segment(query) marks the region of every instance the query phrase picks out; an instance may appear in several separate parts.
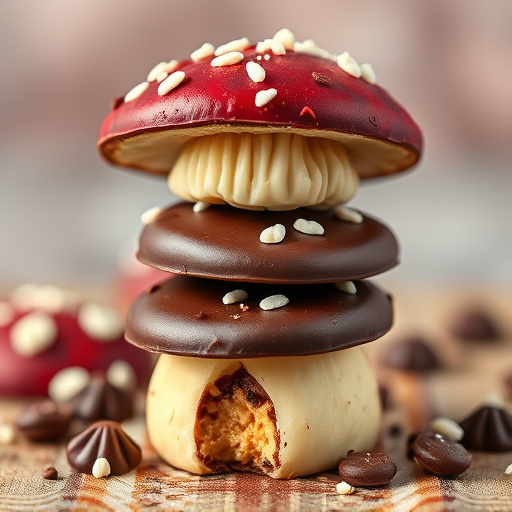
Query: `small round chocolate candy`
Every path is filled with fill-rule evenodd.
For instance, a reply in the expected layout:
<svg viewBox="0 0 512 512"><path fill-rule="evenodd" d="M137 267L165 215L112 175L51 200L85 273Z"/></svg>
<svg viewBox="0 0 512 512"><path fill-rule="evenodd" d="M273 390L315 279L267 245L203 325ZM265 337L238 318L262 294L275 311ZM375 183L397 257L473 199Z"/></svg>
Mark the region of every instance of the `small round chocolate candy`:
<svg viewBox="0 0 512 512"><path fill-rule="evenodd" d="M72 408L66 404L57 404L50 400L35 402L26 407L17 418L15 422L16 426L21 433L31 441L38 442L56 440L66 433L70 425L72 418Z"/></svg>
<svg viewBox="0 0 512 512"><path fill-rule="evenodd" d="M242 358L318 354L351 347L377 339L388 331L392 323L392 303L390 297L374 285L365 281L355 281L356 294L346 293L333 284L292 285L244 283L236 288L242 288L248 298L242 302L225 304L222 299L234 291L234 283L186 276L177 276L158 285L135 300L127 316L125 337L128 341L146 350L167 354L219 358ZM264 299L281 307L268 310L262 308L261 304Z"/></svg>
<svg viewBox="0 0 512 512"><path fill-rule="evenodd" d="M392 232L380 222L365 215L359 224L338 218L334 209L321 211L304 208L288 211L253 211L234 208L230 206L214 205L199 213L194 212L192 203L180 203L160 212L153 221L146 225L141 235L137 257L145 264L171 272L215 279L269 283L304 284L359 279L384 272L397 264L398 256L398 244ZM277 224L284 226L286 234L280 243L264 243L259 240L262 231ZM305 234L294 228L294 223L301 218L318 223L324 230L324 235Z"/></svg>
<svg viewBox="0 0 512 512"><path fill-rule="evenodd" d="M461 474L470 467L472 458L465 448L461 444L442 435L428 430L417 435L412 446L415 461L425 469L435 474L442 476L457 476Z"/></svg>
<svg viewBox="0 0 512 512"><path fill-rule="evenodd" d="M448 327L452 335L457 339L461 341L478 342L496 342L503 338L502 330L496 321L486 309L477 305L475 305L461 311L453 318Z"/></svg>
<svg viewBox="0 0 512 512"><path fill-rule="evenodd" d="M343 480L352 486L359 487L379 487L388 485L397 472L397 468L395 464L386 453L380 452L350 452L345 459L340 462L338 470Z"/></svg>

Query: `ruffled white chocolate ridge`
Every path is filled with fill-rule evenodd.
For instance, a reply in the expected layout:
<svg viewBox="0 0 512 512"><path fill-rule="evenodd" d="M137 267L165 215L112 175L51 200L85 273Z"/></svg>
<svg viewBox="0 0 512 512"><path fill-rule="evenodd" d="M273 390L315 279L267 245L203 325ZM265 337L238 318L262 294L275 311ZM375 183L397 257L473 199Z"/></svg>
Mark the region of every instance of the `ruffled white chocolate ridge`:
<svg viewBox="0 0 512 512"><path fill-rule="evenodd" d="M151 442L161 457L177 468L200 474L213 473L243 466L247 469L264 473L274 478L290 478L331 469L351 450L360 451L372 449L377 437L380 417L379 395L375 378L361 348L355 348L312 356L227 360L161 355L153 374L147 397L147 426ZM237 388L234 396L222 396L220 383L223 376L234 374L241 367L256 385L252 388L246 384Z"/></svg>
<svg viewBox="0 0 512 512"><path fill-rule="evenodd" d="M180 197L190 201L201 201L218 204L226 202L236 207L251 209L287 210L305 206L323 205L327 207L349 201L356 193L359 181L358 175L351 166L343 145L338 142L322 138L306 137L292 133L261 134L239 133L225 133L194 138L187 142L169 175L168 184L171 191Z"/></svg>

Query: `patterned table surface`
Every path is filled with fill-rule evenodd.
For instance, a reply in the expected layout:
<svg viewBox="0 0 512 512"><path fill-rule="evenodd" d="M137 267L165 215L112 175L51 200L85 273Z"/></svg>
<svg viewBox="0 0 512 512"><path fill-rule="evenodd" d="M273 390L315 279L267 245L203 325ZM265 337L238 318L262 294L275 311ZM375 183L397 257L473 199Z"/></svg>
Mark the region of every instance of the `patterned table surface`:
<svg viewBox="0 0 512 512"><path fill-rule="evenodd" d="M124 476L99 479L72 471L67 463L64 444L31 444L19 437L11 444L0 447L0 512L49 511L198 511L326 511L345 510L368 511L440 511L444 510L471 511L512 511L512 476L505 474L505 468L512 463L512 452L494 454L474 452L472 466L460 477L449 479L428 474L405 455L407 433L424 428L433 416L446 416L459 421L481 402L489 392L498 392L506 397L502 375L512 370L512 323L506 312L512 303L511 294L493 292L486 295L473 291L456 294L432 290L423 293L395 292L397 315L396 326L388 336L366 347L379 378L389 388L390 404L386 409L382 425L382 444L399 469L389 487L378 489L358 489L354 495L342 496L336 493L336 484L341 480L335 471L291 480L277 480L253 474L239 473L200 477L171 468L160 460L147 441L143 417L124 423L125 430L143 446L143 461L137 469ZM424 335L440 355L444 366L439 370L425 376L383 369L378 363L378 355L387 345L411 333ZM495 312L503 327L506 336L500 343L467 345L452 339L446 329L446 318L476 297L480 304ZM23 403L0 398L0 419L7 421L15 417ZM59 471L59 480L44 480L41 472L49 464Z"/></svg>

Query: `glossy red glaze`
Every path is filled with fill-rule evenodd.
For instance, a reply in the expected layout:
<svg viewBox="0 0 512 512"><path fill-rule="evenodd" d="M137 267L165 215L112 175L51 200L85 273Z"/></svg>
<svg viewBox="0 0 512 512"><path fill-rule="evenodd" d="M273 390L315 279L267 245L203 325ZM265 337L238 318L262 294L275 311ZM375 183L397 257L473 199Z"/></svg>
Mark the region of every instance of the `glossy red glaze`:
<svg viewBox="0 0 512 512"><path fill-rule="evenodd" d="M111 341L98 341L91 338L79 327L75 313L66 312L48 313L53 318L58 330L57 339L52 346L36 355L28 357L19 354L13 350L10 341L10 332L15 322L30 312L18 312L9 324L0 327L0 396L47 396L48 385L54 375L65 368L77 366L84 368L89 371L98 370L106 371L115 360L123 360L129 363L135 371L139 384L146 384L150 375L152 363L146 353L132 346L125 341L123 336Z"/></svg>
<svg viewBox="0 0 512 512"><path fill-rule="evenodd" d="M345 72L332 60L288 50L286 55L275 55L269 51L270 59L266 60L251 47L243 52L245 58L240 63L222 67L211 67L211 56L196 62L188 60L181 61L177 69L185 72L186 78L177 88L162 96L157 95L158 83L154 82L135 100L118 103L102 125L99 142L100 151L106 159L121 166L132 167L155 173L168 173L182 142L188 138L204 134L204 126L215 127L209 133L228 131L286 131L290 128L299 133L335 139L344 143L353 159L356 169L363 178L398 172L416 164L422 150L422 136L420 130L406 111L380 86L370 84ZM266 71L264 82L254 83L248 76L245 66L248 61L258 62ZM270 88L277 89L277 96L261 108L255 105L255 93Z"/></svg>

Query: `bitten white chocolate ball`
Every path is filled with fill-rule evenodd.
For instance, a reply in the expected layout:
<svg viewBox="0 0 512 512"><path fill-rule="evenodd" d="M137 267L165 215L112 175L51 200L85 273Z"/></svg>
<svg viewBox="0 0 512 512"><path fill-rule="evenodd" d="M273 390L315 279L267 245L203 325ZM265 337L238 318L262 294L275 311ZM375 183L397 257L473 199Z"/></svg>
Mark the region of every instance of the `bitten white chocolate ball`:
<svg viewBox="0 0 512 512"><path fill-rule="evenodd" d="M274 357L236 360L196 358L168 355L161 355L153 374L147 397L147 424L150 440L161 457L175 467L199 474L215 473L237 469L261 472L275 478L291 478L331 469L351 450L358 451L370 450L376 441L380 418L380 406L376 380L361 348L357 347L326 354L296 357Z"/></svg>

